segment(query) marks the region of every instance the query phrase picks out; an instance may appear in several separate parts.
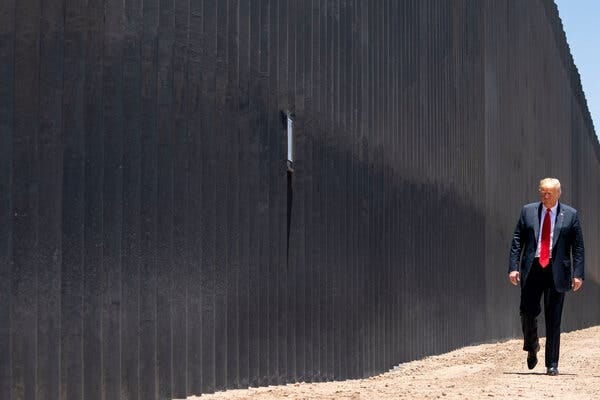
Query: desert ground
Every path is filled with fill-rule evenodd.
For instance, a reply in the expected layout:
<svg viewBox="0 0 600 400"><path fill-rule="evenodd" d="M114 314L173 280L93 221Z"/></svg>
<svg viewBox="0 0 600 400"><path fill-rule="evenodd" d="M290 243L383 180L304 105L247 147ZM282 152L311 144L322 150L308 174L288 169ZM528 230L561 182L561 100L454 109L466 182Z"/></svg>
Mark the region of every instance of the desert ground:
<svg viewBox="0 0 600 400"><path fill-rule="evenodd" d="M526 364L526 352L521 350L522 341L517 339L496 343L466 347L444 354L402 364L390 372L366 379L319 383L303 383L220 392L214 394L191 397L187 400L233 400L250 399L254 400L295 399L299 400L368 399L490 399L559 399L563 400L600 399L600 326L561 334L561 355L558 376L546 376L544 362L544 339L542 339L538 365L532 370L528 370Z"/></svg>

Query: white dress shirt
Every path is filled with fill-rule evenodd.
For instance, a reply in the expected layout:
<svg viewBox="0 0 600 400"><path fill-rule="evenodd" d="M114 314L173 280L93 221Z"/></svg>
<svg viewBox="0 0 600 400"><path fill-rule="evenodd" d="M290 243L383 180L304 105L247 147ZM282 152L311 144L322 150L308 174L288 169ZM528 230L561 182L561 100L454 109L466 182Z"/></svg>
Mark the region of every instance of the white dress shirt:
<svg viewBox="0 0 600 400"><path fill-rule="evenodd" d="M550 219L551 223L550 236L550 259L552 252L552 244L555 222L558 202L555 206L550 209ZM539 257L541 249L541 243L543 227L545 216L547 212L547 208L543 206L541 217L541 222L539 232L537 247L535 257Z"/></svg>

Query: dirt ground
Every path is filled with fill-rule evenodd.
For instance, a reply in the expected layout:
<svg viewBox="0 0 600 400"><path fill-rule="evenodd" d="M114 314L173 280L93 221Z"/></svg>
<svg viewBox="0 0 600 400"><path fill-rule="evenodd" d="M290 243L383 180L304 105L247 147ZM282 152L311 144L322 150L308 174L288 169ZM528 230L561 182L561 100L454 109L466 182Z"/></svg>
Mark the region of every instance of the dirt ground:
<svg viewBox="0 0 600 400"><path fill-rule="evenodd" d="M468 399L543 399L554 398L563 400L600 399L600 326L561 334L561 355L558 376L545 376L544 355L544 340L542 339L538 365L531 372L526 365L526 353L521 350L522 340L517 340L467 347L444 354L402 364L393 371L366 379L319 383L304 383L229 391L189 398L199 400L220 399L234 400L249 399L256 400L293 399L349 399Z"/></svg>

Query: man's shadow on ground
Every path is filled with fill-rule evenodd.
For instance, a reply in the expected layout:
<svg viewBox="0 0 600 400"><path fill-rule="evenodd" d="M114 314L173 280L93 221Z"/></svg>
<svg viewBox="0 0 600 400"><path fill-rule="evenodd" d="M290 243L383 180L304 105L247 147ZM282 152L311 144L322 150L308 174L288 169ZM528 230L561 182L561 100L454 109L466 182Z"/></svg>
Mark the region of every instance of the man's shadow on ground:
<svg viewBox="0 0 600 400"><path fill-rule="evenodd" d="M503 374L512 375L548 375L544 372L503 372ZM564 373L560 372L558 376L578 376L578 374L570 373Z"/></svg>

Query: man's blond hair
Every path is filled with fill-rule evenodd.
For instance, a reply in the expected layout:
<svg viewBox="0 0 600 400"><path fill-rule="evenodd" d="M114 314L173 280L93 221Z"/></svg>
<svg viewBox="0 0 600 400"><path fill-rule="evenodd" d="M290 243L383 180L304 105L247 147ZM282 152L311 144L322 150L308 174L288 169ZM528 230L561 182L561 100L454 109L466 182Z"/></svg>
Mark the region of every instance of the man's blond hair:
<svg viewBox="0 0 600 400"><path fill-rule="evenodd" d="M542 187L551 187L556 188L558 189L558 193L561 193L561 185L559 180L555 178L552 178L548 177L541 180L540 179L539 186L540 191Z"/></svg>

